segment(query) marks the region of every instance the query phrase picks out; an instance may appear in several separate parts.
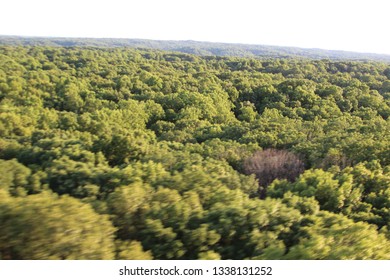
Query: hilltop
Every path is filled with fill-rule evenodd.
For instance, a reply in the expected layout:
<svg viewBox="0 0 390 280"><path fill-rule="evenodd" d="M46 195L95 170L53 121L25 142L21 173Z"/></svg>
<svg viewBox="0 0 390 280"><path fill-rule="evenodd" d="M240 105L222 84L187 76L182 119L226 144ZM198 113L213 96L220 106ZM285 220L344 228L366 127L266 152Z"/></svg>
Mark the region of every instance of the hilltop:
<svg viewBox="0 0 390 280"><path fill-rule="evenodd" d="M299 58L320 59L343 60L354 60L365 61L370 60L375 61L390 62L390 55L369 53L363 53L335 50L328 50L313 48L305 48L278 46L264 45L239 44L190 41L157 40L137 39L99 38L77 38L55 37L33 37L11 36L0 36L0 45L25 46L42 46L65 47L125 47L147 49L154 49L179 52L204 56L225 56L248 57L277 58Z"/></svg>

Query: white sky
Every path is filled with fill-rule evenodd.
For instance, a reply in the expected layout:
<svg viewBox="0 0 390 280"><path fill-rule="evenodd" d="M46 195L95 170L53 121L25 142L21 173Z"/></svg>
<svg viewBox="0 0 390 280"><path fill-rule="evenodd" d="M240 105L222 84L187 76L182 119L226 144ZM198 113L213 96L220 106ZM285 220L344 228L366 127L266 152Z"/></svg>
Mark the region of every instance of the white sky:
<svg viewBox="0 0 390 280"><path fill-rule="evenodd" d="M0 0L1 13L0 20L0 35L52 36L67 37L92 37L133 38L175 40L190 40L291 46L382 53L390 54L390 0L384 0L246 0L138 0Z"/></svg>

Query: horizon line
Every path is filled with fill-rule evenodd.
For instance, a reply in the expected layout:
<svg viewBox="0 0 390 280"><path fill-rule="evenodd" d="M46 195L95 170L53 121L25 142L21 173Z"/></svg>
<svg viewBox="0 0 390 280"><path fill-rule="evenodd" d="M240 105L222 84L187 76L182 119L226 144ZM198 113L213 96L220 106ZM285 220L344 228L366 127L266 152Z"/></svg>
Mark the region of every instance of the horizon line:
<svg viewBox="0 0 390 280"><path fill-rule="evenodd" d="M10 37L23 38L60 39L84 39L107 40L138 40L149 41L172 42L189 42L200 43L217 44L249 46L261 46L281 48L299 49L308 50L314 50L334 52L349 53L359 54L366 55L373 55L386 56L390 57L390 54L384 53L365 51L359 51L340 49L330 49L318 47L307 47L287 45L282 45L259 43L254 43L232 42L210 41L203 40L185 39L154 39L146 38L124 37L115 37L79 36L75 36L41 35L12 35L0 34L0 37Z"/></svg>

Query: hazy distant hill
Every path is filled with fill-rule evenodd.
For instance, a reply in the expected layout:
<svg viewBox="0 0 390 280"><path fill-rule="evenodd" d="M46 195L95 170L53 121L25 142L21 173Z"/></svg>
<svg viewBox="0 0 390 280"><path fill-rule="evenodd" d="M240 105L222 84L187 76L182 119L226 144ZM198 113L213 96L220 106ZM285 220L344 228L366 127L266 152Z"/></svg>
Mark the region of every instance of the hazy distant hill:
<svg viewBox="0 0 390 280"><path fill-rule="evenodd" d="M208 55L223 56L256 57L276 57L280 58L293 57L303 57L315 59L333 59L338 60L342 59L355 60L372 60L390 62L390 55L367 53L363 53L317 49L308 49L304 48L275 46L242 44L218 43L191 41L170 41L137 39L122 39L68 38L41 37L0 36L0 45L46 46L52 46L71 47L80 46L103 47L120 47L143 48L156 49L174 51L192 54L210 56Z"/></svg>

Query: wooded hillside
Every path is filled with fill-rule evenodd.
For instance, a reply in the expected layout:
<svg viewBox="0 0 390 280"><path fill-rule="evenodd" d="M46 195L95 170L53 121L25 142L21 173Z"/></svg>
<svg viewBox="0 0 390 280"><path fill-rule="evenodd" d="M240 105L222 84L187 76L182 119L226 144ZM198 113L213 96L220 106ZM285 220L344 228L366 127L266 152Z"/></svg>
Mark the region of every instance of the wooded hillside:
<svg viewBox="0 0 390 280"><path fill-rule="evenodd" d="M21 46L0 46L0 259L390 259L390 64L382 62L367 62L297 59L217 57L151 50L120 48Z"/></svg>
<svg viewBox="0 0 390 280"><path fill-rule="evenodd" d="M246 44L220 43L214 42L204 42L188 40L186 41L162 40L133 39L117 38L77 38L55 37L34 37L12 36L0 36L0 45L19 46L81 47L94 47L105 48L122 47L144 49L150 49L171 51L206 56L224 56L270 58L300 58L321 59L344 60L364 60L383 61L390 62L390 55L370 53L362 53L338 50L330 50L314 48L305 48L281 46Z"/></svg>

